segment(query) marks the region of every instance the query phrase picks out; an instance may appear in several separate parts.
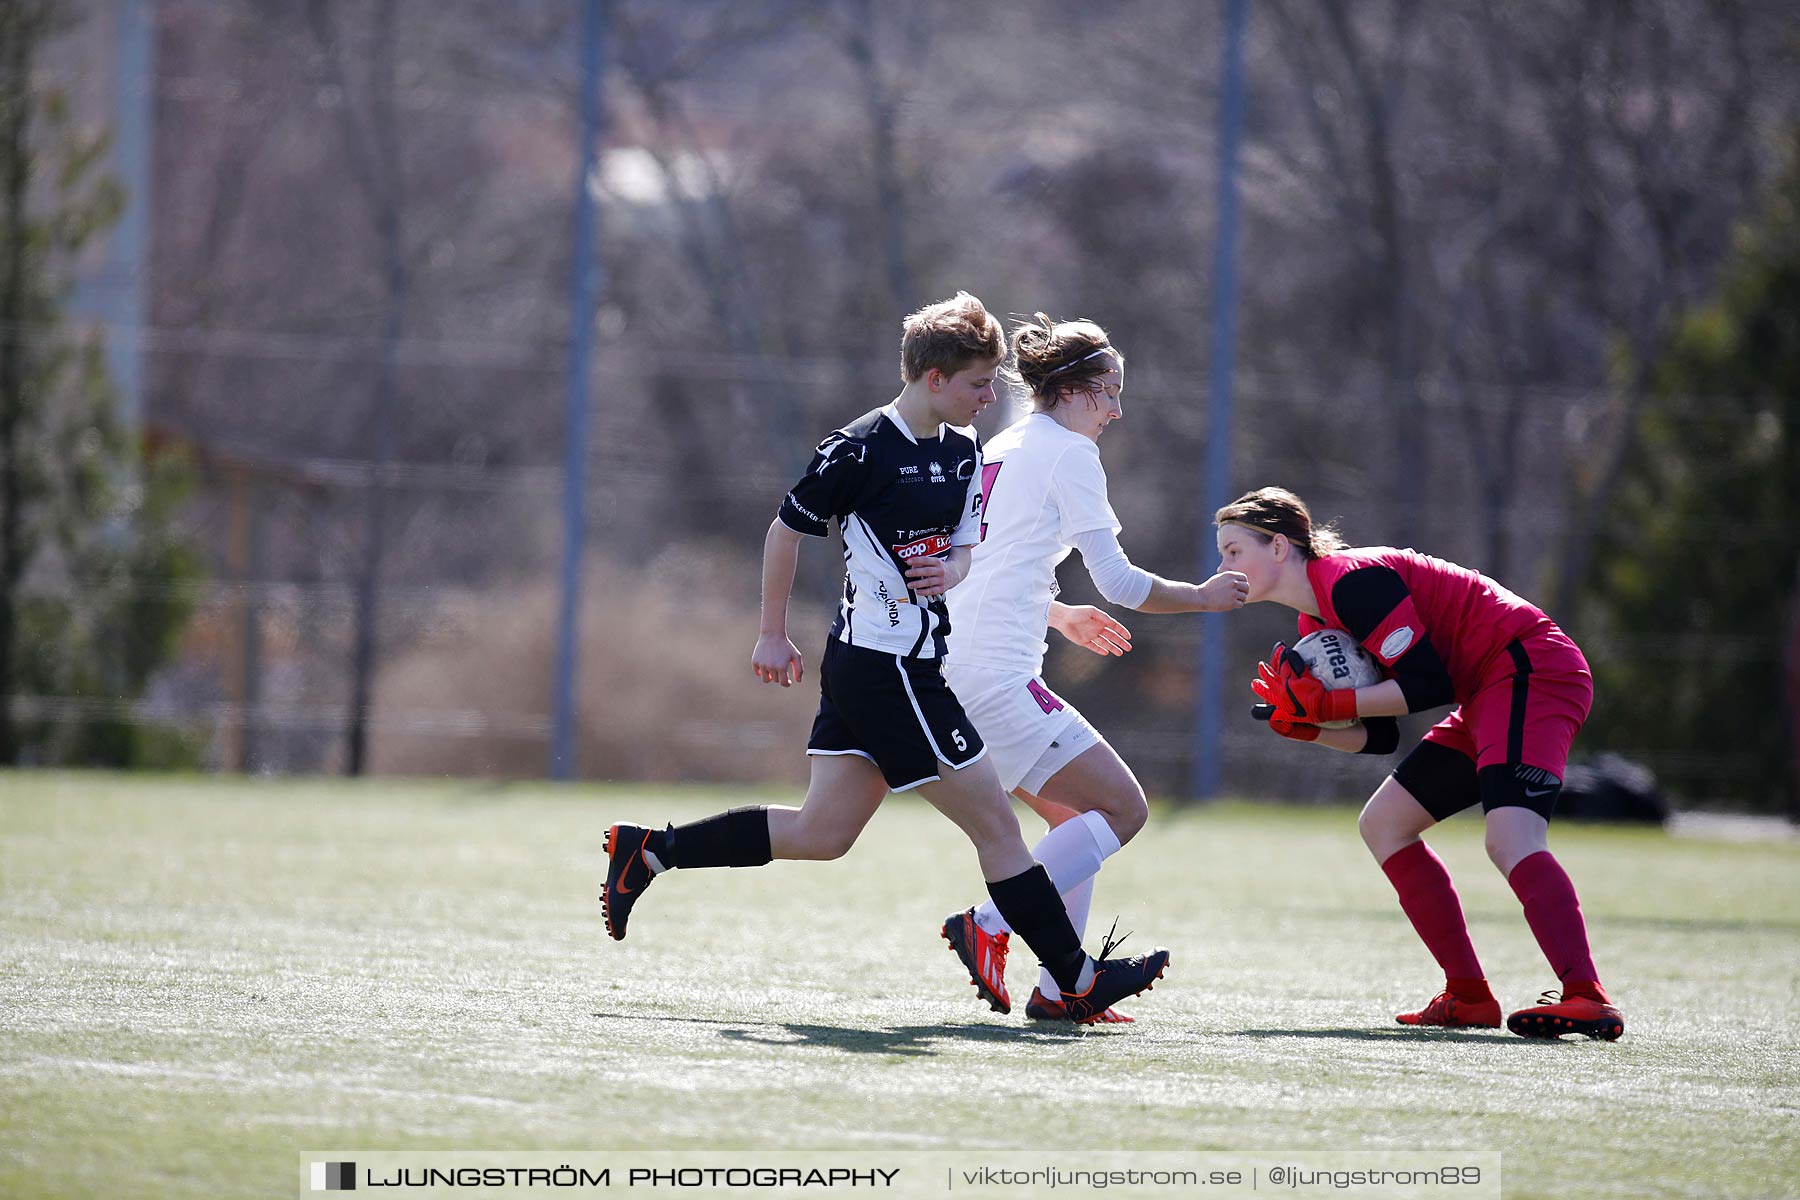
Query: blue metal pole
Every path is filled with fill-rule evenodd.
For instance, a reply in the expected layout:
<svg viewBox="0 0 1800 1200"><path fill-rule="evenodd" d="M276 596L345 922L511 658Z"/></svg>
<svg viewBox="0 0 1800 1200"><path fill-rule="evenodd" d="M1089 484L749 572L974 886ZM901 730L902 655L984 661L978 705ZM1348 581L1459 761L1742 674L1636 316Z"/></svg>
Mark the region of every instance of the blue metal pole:
<svg viewBox="0 0 1800 1200"><path fill-rule="evenodd" d="M586 535L585 515L590 411L588 382L591 341L599 282L595 251L596 221L593 185L599 132L604 11L603 0L587 0L584 19L580 165L574 201L574 250L571 274L571 335L566 387L566 453L564 503L564 539L561 569L561 598L557 635L551 776L566 782L575 775L574 732L576 713L574 685L578 651L578 618L581 596L581 568Z"/></svg>
<svg viewBox="0 0 1800 1200"><path fill-rule="evenodd" d="M150 205L153 197L151 165L154 130L154 56L157 0L119 0L111 7L115 52L112 86L112 145L106 167L125 190L125 205L115 226L106 234L100 255L87 258L93 265L82 270L70 299L69 312L97 324L103 332L105 361L117 400L116 416L123 429L134 435L141 425L144 300Z"/></svg>
<svg viewBox="0 0 1800 1200"><path fill-rule="evenodd" d="M1230 500L1233 415L1233 378L1237 306L1238 169L1245 100L1243 49L1248 0L1227 0L1227 29L1223 52L1224 89L1220 117L1216 245L1213 298L1213 338L1210 389L1211 397L1205 497L1199 549L1203 578L1217 560L1210 515ZM1214 799L1220 791L1226 664L1223 617L1202 615L1197 687L1197 718L1192 767L1193 793L1197 799Z"/></svg>
<svg viewBox="0 0 1800 1200"><path fill-rule="evenodd" d="M133 431L141 425L144 300L152 192L151 145L154 129L154 64L156 0L128 0L119 8L116 149L119 172L128 189L128 204L114 232L113 259L120 274L114 321L107 342L109 365L120 400L122 425Z"/></svg>

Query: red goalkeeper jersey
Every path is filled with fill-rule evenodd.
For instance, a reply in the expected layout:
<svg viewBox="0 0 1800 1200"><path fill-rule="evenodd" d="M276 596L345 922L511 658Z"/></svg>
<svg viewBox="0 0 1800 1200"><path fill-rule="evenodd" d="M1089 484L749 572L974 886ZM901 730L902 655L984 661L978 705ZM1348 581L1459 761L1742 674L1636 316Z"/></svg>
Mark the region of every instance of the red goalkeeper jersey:
<svg viewBox="0 0 1800 1200"><path fill-rule="evenodd" d="M1307 570L1322 616L1299 615L1300 635L1324 628L1341 628L1356 637L1400 684L1411 712L1469 700L1492 670L1513 671L1508 644L1556 627L1541 610L1479 572L1408 549L1364 547L1344 550L1308 562Z"/></svg>

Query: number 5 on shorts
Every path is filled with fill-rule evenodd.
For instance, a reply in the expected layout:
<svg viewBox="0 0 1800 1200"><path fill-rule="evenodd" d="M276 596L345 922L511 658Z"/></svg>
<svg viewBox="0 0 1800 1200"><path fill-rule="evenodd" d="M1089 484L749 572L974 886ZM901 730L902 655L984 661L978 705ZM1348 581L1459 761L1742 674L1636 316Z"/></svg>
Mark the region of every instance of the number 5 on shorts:
<svg viewBox="0 0 1800 1200"><path fill-rule="evenodd" d="M959 751L966 751L968 748L966 740L961 733L960 729L952 729L951 736L953 741Z"/></svg>

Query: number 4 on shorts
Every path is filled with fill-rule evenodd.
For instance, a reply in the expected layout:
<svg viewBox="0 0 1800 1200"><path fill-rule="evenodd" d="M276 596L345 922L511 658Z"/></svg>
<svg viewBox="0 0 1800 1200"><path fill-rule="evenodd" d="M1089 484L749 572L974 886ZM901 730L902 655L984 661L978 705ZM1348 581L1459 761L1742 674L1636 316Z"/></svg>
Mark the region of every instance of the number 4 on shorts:
<svg viewBox="0 0 1800 1200"><path fill-rule="evenodd" d="M1028 689L1044 713L1048 714L1065 708L1064 703L1039 682L1034 679L1029 681L1027 685Z"/></svg>

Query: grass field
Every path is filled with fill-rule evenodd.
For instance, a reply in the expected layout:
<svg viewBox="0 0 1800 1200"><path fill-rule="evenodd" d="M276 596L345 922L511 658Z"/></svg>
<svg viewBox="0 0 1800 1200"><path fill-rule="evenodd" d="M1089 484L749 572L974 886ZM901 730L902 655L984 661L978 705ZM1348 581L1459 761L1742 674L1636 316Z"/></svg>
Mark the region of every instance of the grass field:
<svg viewBox="0 0 1800 1200"><path fill-rule="evenodd" d="M1581 889L1601 967L1630 1024L1621 1043L1533 1043L1505 1034L1405 1030L1390 1015L1430 997L1435 972L1356 837L1353 812L1238 807L1162 813L1102 876L1095 918L1138 930L1126 951L1166 943L1175 955L1167 981L1128 1006L1136 1026L1067 1032L986 1013L936 934L943 915L982 896L972 854L950 826L917 801L891 800L845 861L667 876L637 908L627 943L606 943L596 901L601 830L619 817L680 821L747 800L792 802L787 793L125 778L99 775L0 775L0 1197L289 1195L302 1148L475 1149L1036 1147L1325 1150L1434 1148L1503 1151L1507 1197L1800 1195L1800 843L1725 844L1628 829L1557 828L1553 844ZM1434 839L1460 884L1478 946L1505 1005L1524 1006L1553 984L1507 887L1483 858L1478 822L1463 817ZM1022 954L1010 981L1022 999L1032 975Z"/></svg>

